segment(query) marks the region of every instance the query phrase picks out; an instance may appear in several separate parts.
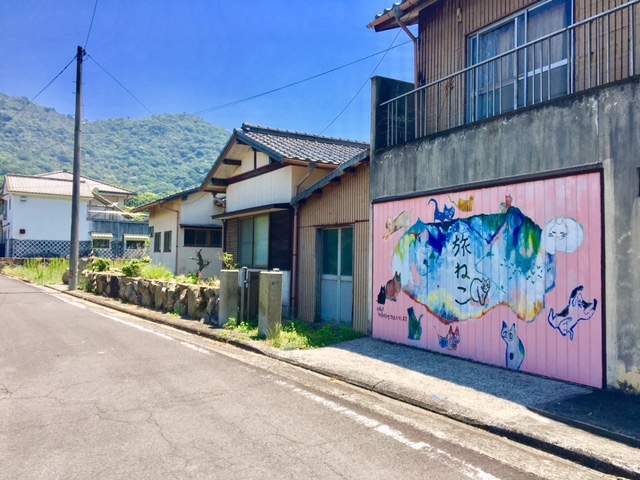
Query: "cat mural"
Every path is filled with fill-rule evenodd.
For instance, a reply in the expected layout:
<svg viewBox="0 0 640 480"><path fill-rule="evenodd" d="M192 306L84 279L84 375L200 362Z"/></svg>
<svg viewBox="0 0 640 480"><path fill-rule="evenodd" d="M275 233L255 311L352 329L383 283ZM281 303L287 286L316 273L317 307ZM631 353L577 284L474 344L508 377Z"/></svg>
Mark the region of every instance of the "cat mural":
<svg viewBox="0 0 640 480"><path fill-rule="evenodd" d="M412 211L404 211L398 215L395 219L391 217L387 218L385 225L386 231L383 236L383 240L387 241L389 237L399 230L408 228L411 225Z"/></svg>
<svg viewBox="0 0 640 480"><path fill-rule="evenodd" d="M446 336L442 336L438 333L436 328L436 334L438 335L439 343L440 348L445 348L448 350L456 350L457 346L460 342L460 336L459 327L456 327L455 332L450 325L448 332Z"/></svg>
<svg viewBox="0 0 640 480"><path fill-rule="evenodd" d="M515 323L509 328L503 320L502 325L501 335L507 346L505 355L506 359L506 367L510 369L519 370L525 358L525 349L523 343L518 336Z"/></svg>
<svg viewBox="0 0 640 480"><path fill-rule="evenodd" d="M377 303L381 305L384 305L386 302L386 288L385 286L381 286L377 298Z"/></svg>
<svg viewBox="0 0 640 480"><path fill-rule="evenodd" d="M432 202L435 204L434 217L434 222L439 222L441 223L453 220L456 210L454 206L448 206L444 205L442 211L439 210L438 202L433 198L429 200L428 205Z"/></svg>
<svg viewBox="0 0 640 480"><path fill-rule="evenodd" d="M574 336L574 329L580 321L585 321L591 319L595 313L597 306L597 301L595 298L592 303L586 302L583 298L581 293L584 287L580 285L571 292L568 304L562 311L556 314L551 307L548 317L548 322L553 328L558 330L562 336L568 336L573 342Z"/></svg>
<svg viewBox="0 0 640 480"><path fill-rule="evenodd" d="M467 199L459 198L457 202L453 200L451 196L447 195L451 203L456 206L459 211L465 212L469 212L473 211L473 207L475 198L474 195L470 195Z"/></svg>
<svg viewBox="0 0 640 480"><path fill-rule="evenodd" d="M397 271L395 272L394 277L390 280L387 283L384 290L386 299L395 302L402 289L401 278ZM379 301L377 303L385 303Z"/></svg>
<svg viewBox="0 0 640 480"><path fill-rule="evenodd" d="M422 332L421 322L423 315L418 318L416 317L413 306L408 309L408 315L409 319L408 324L408 340L420 340Z"/></svg>

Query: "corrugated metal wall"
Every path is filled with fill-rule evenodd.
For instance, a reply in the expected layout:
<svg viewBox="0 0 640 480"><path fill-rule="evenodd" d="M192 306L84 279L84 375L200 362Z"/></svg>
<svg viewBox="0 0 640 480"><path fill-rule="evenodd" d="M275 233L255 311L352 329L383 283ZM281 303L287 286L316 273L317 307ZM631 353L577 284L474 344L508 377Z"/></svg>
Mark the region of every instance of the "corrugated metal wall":
<svg viewBox="0 0 640 480"><path fill-rule="evenodd" d="M601 173L576 175L374 204L372 221L373 257L373 336L442 353L596 387L602 387L604 365L603 346L604 304L602 280L602 232Z"/></svg>
<svg viewBox="0 0 640 480"><path fill-rule="evenodd" d="M353 294L353 328L363 333L369 333L368 310L369 230L369 213L370 209L369 190L369 162L362 162L357 168L356 173L347 173L340 177L340 183L331 183L323 188L322 196L313 195L300 207L298 215L299 235L299 247L297 293L298 317L306 321L315 321L319 316L316 307L318 292L316 260L317 230L329 227L354 225Z"/></svg>

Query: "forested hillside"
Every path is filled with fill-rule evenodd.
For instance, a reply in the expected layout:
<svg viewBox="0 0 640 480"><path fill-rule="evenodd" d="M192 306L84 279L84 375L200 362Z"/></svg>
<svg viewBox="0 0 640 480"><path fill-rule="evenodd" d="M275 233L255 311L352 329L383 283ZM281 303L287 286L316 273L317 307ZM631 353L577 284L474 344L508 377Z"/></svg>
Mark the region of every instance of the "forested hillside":
<svg viewBox="0 0 640 480"><path fill-rule="evenodd" d="M162 196L199 185L229 138L230 131L213 125L196 116L185 114L161 114L142 119L110 119L84 123L82 129L82 174L142 193L148 192ZM27 174L31 175L65 169L71 171L73 163L74 125L73 116L60 114L53 109L33 103L12 119L14 115L28 103L28 98L0 95L0 184L4 175L8 173Z"/></svg>

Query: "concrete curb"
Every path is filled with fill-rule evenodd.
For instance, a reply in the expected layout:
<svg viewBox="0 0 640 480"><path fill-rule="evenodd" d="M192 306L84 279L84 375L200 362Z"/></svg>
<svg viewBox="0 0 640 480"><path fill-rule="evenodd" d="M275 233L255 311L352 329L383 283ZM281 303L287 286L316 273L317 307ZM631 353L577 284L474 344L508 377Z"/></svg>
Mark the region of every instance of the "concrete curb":
<svg viewBox="0 0 640 480"><path fill-rule="evenodd" d="M393 389L389 382L381 381L372 382L332 371L328 369L296 360L281 354L279 350L252 341L239 334L219 329L214 329L197 321L173 318L163 313L78 291L64 291L53 289L58 292L67 294L114 310L133 315L152 322L169 326L185 332L195 334L280 361L317 373L420 408L509 439L514 441L580 464L603 473L631 479L640 479L640 473L626 466L615 464L590 452L569 449L537 435L524 431L520 431L491 423L478 416L465 415L439 405L437 401L429 402L401 393Z"/></svg>

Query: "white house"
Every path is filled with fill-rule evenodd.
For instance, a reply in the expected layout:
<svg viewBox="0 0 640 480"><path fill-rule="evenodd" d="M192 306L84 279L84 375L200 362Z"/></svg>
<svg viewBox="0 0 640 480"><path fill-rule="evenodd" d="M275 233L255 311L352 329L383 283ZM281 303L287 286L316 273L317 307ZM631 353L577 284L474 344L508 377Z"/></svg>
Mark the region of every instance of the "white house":
<svg viewBox="0 0 640 480"><path fill-rule="evenodd" d="M152 233L151 249L149 254L154 264L164 265L178 275L184 275L198 270L197 253L201 251L202 258L211 262L202 272L203 277L208 278L220 275L221 261L216 257L222 250L222 222L211 217L224 211L214 203L218 202L211 193L194 188L168 196L137 208L133 212L149 211L149 223Z"/></svg>
<svg viewBox="0 0 640 480"><path fill-rule="evenodd" d="M0 224L1 228L0 251L4 256L17 258L34 257L69 257L70 251L71 216L73 174L64 171L32 176L28 175L7 174L0 190ZM146 244L149 239L147 221L139 216L133 216L123 210L125 198L135 196L135 192L81 176L80 183L80 204L79 227L80 255L87 256L93 248L96 255L111 258L137 258L146 254Z"/></svg>

